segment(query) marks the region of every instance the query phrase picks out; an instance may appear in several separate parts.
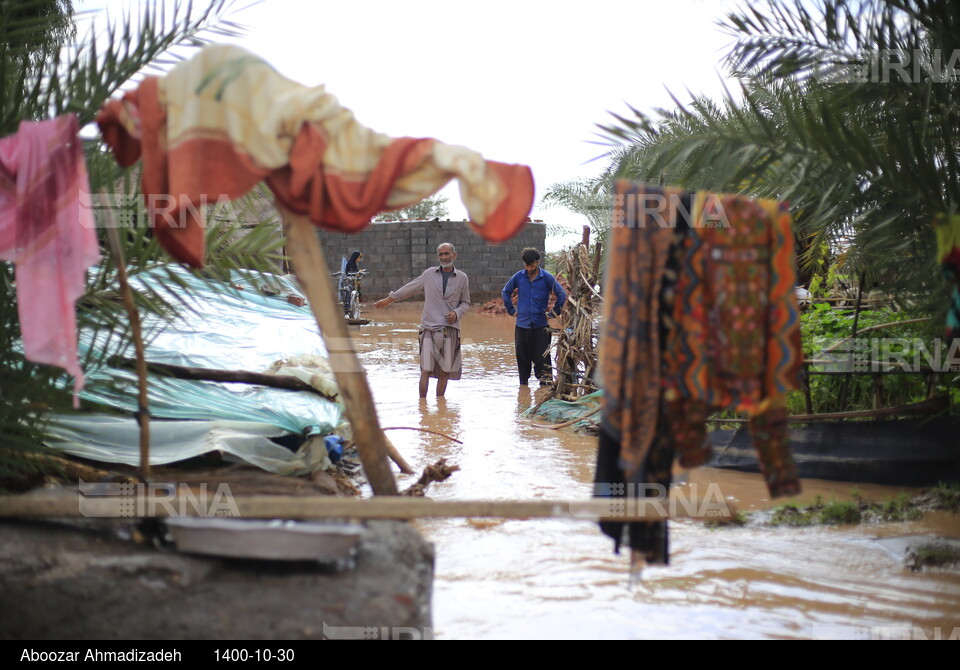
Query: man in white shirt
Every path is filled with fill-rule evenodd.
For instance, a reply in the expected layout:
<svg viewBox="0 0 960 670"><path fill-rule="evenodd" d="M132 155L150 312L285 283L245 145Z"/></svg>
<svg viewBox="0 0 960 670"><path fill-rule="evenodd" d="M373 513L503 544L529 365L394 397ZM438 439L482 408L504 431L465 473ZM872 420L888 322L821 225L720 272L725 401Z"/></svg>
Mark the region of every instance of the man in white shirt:
<svg viewBox="0 0 960 670"><path fill-rule="evenodd" d="M375 308L383 308L394 302L408 298L423 290L424 304L420 328L421 375L419 385L420 398L426 398L430 376L437 379L436 396L444 396L448 379L457 380L461 378L462 366L460 340L460 322L470 305L469 282L467 275L453 266L458 254L451 243L442 243L436 248L440 265L428 269L417 278L375 303Z"/></svg>

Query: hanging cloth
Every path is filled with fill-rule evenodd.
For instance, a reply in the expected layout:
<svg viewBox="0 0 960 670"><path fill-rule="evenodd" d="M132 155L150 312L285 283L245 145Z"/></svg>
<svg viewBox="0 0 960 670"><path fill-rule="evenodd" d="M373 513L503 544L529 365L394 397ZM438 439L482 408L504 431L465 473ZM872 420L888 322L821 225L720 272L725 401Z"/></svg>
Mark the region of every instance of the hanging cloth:
<svg viewBox="0 0 960 670"><path fill-rule="evenodd" d="M487 161L471 150L430 139L392 138L364 127L322 86L308 87L285 78L258 56L233 45L210 45L162 78L150 77L121 100L108 101L96 119L119 164L127 167L143 156L142 188L158 240L175 258L197 268L204 264L204 239L201 215L202 205L240 197L264 179L284 208L309 217L315 225L330 230L352 233L363 229L378 212L412 205L456 178L474 231L490 243L510 239L524 224L533 204L533 178L528 167Z"/></svg>
<svg viewBox="0 0 960 670"><path fill-rule="evenodd" d="M792 288L795 278L790 215L780 203L706 193L687 194L680 190L651 188L620 182L617 187L601 336L600 369L605 390L602 427L621 443L620 466L628 475L643 465L661 415L674 421L684 465L701 465L710 454L703 448L704 422L708 410L733 410L766 417L757 426L780 425L785 392L799 387L802 364L798 308ZM772 495L787 495L798 489L791 459L777 452L770 456L783 470L768 479ZM669 283L673 303L668 311L671 328L664 329L663 290L669 257L678 256ZM776 440L780 447L786 448L786 440ZM691 419L683 426L678 416ZM661 409L661 394L667 405Z"/></svg>
<svg viewBox="0 0 960 670"><path fill-rule="evenodd" d="M710 456L703 422L710 410L731 410L749 413L749 428L765 481L773 498L799 492L796 468L787 443L786 392L799 387L802 364L799 312L793 289L796 280L791 217L781 202L699 192L692 203L693 228L685 238L673 315L677 331L664 350L666 415L673 422L681 464L686 467L702 466Z"/></svg>
<svg viewBox="0 0 960 670"><path fill-rule="evenodd" d="M21 122L17 134L0 139L0 259L15 263L18 310L25 357L34 362L58 366L74 376L75 393L83 388L84 376L77 359L77 344L75 302L85 291L85 271L100 259L89 195L88 178L75 116L69 115L42 122ZM73 406L79 406L76 394Z"/></svg>
<svg viewBox="0 0 960 670"><path fill-rule="evenodd" d="M937 248L938 259L942 266L945 278L955 285L948 309L945 335L948 345L955 339L960 338L960 215L954 215L948 219L941 216L936 219L935 226L937 238Z"/></svg>
<svg viewBox="0 0 960 670"><path fill-rule="evenodd" d="M756 413L766 401L798 387L802 365L798 308L793 292L795 269L791 218L785 207L778 202L699 192L692 204L695 221L691 234L685 238L677 289L681 299L675 302L674 314L679 330L674 344L666 349L668 367L672 375L671 383L682 397L706 403L707 407Z"/></svg>
<svg viewBox="0 0 960 670"><path fill-rule="evenodd" d="M750 416L750 430L766 484L772 496L796 495L801 488L787 438L786 391L799 387L802 364L798 308L794 294L795 272L791 219L785 207L777 202L640 186L623 182L617 184L606 281L599 367L605 392L595 494L613 496L642 490L645 483L668 487L671 462L675 451L684 467L703 465L711 456L704 424L711 410L746 411ZM630 524L608 523L600 527L619 544L624 541L651 562L667 561L667 531L662 521Z"/></svg>
<svg viewBox="0 0 960 670"><path fill-rule="evenodd" d="M643 465L656 432L661 384L661 367L660 296L664 271L677 222L678 211L675 206L663 207L662 203L675 203L681 192L676 189L645 189L620 183L615 196L614 219L609 236L609 258L606 271L600 345L599 368L604 389L601 425L605 431L620 443L620 466L629 476ZM646 215L659 209L657 217Z"/></svg>
<svg viewBox="0 0 960 670"><path fill-rule="evenodd" d="M665 492L670 483L670 469L675 453L686 468L704 464L710 456L705 423L710 410L725 409L749 412L751 433L765 481L772 496L794 495L801 489L789 445L784 393L799 386L802 361L798 308L793 291L795 273L790 214L779 202L647 187L621 182L616 190L600 339L600 369L604 395L594 495L605 497L638 496L651 486ZM667 524L662 521L632 523L604 522L600 529L614 540L616 550L623 542L651 564L669 561Z"/></svg>

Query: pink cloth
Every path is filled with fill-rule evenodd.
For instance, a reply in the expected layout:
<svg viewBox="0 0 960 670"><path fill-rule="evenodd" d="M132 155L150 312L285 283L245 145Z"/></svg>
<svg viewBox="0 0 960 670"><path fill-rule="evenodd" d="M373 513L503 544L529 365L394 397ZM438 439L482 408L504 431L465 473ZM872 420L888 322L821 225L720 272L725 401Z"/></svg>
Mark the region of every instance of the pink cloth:
<svg viewBox="0 0 960 670"><path fill-rule="evenodd" d="M34 362L59 366L75 377L74 391L82 389L84 381L82 369L78 364L75 301L84 294L86 269L97 262L100 256L90 203L88 179L75 116L70 115L43 122L22 122L16 135L0 139L0 260L15 262L19 317L26 358Z"/></svg>

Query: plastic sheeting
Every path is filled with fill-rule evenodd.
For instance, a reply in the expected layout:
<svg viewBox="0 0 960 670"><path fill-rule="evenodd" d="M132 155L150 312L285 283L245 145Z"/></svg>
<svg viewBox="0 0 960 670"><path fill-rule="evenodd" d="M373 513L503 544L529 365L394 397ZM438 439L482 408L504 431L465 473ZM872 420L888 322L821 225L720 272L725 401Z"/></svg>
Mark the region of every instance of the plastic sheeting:
<svg viewBox="0 0 960 670"><path fill-rule="evenodd" d="M155 271L140 273L131 279L131 285L136 289L158 293L174 304L185 303L178 318L170 323L159 323L156 317L144 314L144 328L151 331L161 329L148 342L147 357L149 361L187 366L256 371L266 370L277 360L289 355L308 354L326 356L326 351L310 308L296 306L252 290L237 290L222 282L200 279L180 267L168 266L165 270L187 285L192 295L185 295L179 287L166 282L165 272ZM278 281L283 278L265 275ZM133 358L132 347L127 356Z"/></svg>
<svg viewBox="0 0 960 670"><path fill-rule="evenodd" d="M297 296L306 300L302 290L292 274L282 276L270 274L262 274L247 270L232 270L231 275L231 285L242 287L241 290L260 295L275 303L287 303L288 296Z"/></svg>
<svg viewBox="0 0 960 670"><path fill-rule="evenodd" d="M243 384L185 380L163 377L151 377L149 381L149 407L151 415L160 418L198 420L225 419L243 421L257 421L281 428L290 433L301 434L309 427L316 425L324 435L334 432L342 420L342 406L309 392L293 391ZM131 413L137 412L137 379L134 371L107 369L95 373L96 381L111 381L111 385L101 384L83 392L82 399Z"/></svg>
<svg viewBox="0 0 960 670"><path fill-rule="evenodd" d="M146 348L147 361L192 367L292 374L332 396L338 392L318 328L309 308L294 305L260 290L263 285L296 292L291 282L281 277L246 272L232 274L230 285L197 277L177 265L139 273L130 279L134 289L159 294L171 303L182 304L180 317L167 323L152 315L144 315L144 331L150 333ZM344 422L342 405L315 394L248 385L174 379L150 375L148 400L151 417L190 420L181 429L167 421L151 422L151 463L169 463L216 449L274 472L286 473L329 464L321 437L332 433L349 434L349 428ZM127 445L138 445L137 424L132 418L112 417L113 421L72 414L53 417L49 431L56 439L52 443L77 456L112 462L137 463L140 455L131 455ZM133 371L106 368L88 371L88 387L79 395L83 400L133 414L137 411L137 378ZM288 434L305 435L320 435L318 457L304 459L267 439ZM81 351L103 347L107 332L81 334ZM189 294L168 278L168 274L189 287ZM122 355L133 359L132 346ZM183 442L178 450L175 438Z"/></svg>
<svg viewBox="0 0 960 670"><path fill-rule="evenodd" d="M323 438L314 438L307 441L294 453L268 439L282 435L283 430L265 423L245 421L216 420L212 421L152 421L150 425L150 465L160 465L202 455L214 451L277 474L297 476L328 467L330 463ZM54 438L48 445L72 455L102 462L119 463L135 466L139 464L139 426L134 418L94 414L57 417L50 430Z"/></svg>
<svg viewBox="0 0 960 670"><path fill-rule="evenodd" d="M583 396L574 402L557 399L551 399L544 402L534 414L533 407L526 409L524 415L541 417L553 423L564 423L581 419L576 425L577 429L586 427L597 426L600 420L600 414L596 413L586 416L600 407L603 391L599 391Z"/></svg>

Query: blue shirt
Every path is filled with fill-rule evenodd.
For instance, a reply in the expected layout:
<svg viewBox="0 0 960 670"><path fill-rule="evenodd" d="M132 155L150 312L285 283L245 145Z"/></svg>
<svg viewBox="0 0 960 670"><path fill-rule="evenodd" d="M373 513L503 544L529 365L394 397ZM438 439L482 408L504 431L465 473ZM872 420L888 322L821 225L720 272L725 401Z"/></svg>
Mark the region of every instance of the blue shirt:
<svg viewBox="0 0 960 670"><path fill-rule="evenodd" d="M547 327L547 318L546 314L550 292L555 292L557 299L553 310L554 314L559 315L566 300L566 294L563 288L553 275L539 267L538 274L531 283L525 270L518 271L505 285L502 291L502 297L505 308L511 316L516 312L518 313L516 325L523 328ZM519 288L517 309L515 310L512 301L512 291Z"/></svg>

